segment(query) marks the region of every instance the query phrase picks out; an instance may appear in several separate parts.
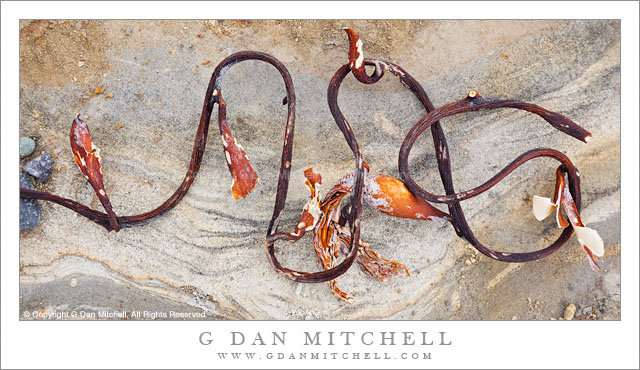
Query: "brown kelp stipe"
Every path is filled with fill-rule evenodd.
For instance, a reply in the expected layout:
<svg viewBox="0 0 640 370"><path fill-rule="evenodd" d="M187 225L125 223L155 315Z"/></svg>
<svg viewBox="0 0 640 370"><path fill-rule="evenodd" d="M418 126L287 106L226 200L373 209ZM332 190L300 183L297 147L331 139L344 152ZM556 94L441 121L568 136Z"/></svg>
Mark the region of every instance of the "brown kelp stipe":
<svg viewBox="0 0 640 370"><path fill-rule="evenodd" d="M226 121L226 104L222 98L221 81L224 74L232 65L245 60L259 60L271 64L279 71L285 83L286 93L285 101L288 107L285 140L282 157L281 170L274 214L268 230L277 228L278 217L284 206L287 191L291 159L295 110L295 96L292 79L285 66L272 56L262 53L250 51L244 51L233 54L222 61L213 72L205 95L200 122L197 129L193 150L187 172L183 181L176 191L161 205L145 213L129 216L115 216L103 187L99 152L93 144L86 124L77 117L73 122L71 134L71 145L77 164L98 195L107 213L94 210L75 201L48 193L20 188L20 196L24 198L44 200L53 202L68 208L84 216L111 231L117 231L122 228L145 224L173 208L186 194L193 182L200 168L207 141L207 136L211 116L215 103L219 105L218 119L223 147L234 182L231 192L235 198L244 197L251 191L257 180L257 175L248 160L244 151L233 135Z"/></svg>
<svg viewBox="0 0 640 370"><path fill-rule="evenodd" d="M338 107L338 90L344 78L351 72L357 80L365 84L374 84L388 71L398 78L402 84L409 88L424 106L428 114L414 125L401 147L399 158L399 170L409 192L420 197L426 201L447 204L450 213L431 217L451 222L457 234L490 258L506 262L523 262L539 259L552 253L563 245L570 237L574 229L582 232L583 236L578 238L586 252L593 267L598 268L593 255L603 255L603 243L595 231L583 226L579 216L581 197L578 171L568 158L560 152L552 149L535 149L523 154L484 184L468 192L456 193L452 178L448 146L439 120L452 114L508 107L528 111L540 116L557 129L586 143L592 135L566 117L532 104L512 100L485 98L473 91L463 100L435 109L421 85L402 68L392 63L364 58L361 41L353 30L345 28L350 42L349 63L339 69L330 82L328 92L328 103L333 116L355 156L356 166L352 181L351 200L348 207L344 207L334 227L339 230L345 219L349 221L351 226L348 252L346 262L350 261L356 245L361 245L359 223L362 205L362 191L366 176L363 166L363 159L353 131ZM562 201L567 214L574 214L570 229L565 221L561 226L566 228L552 245L539 251L522 253L495 252L479 242L467 224L460 202L478 195L494 186L515 169L527 161L538 157L549 157L561 162L558 172L568 174L568 187L561 181L559 189L568 195L562 199L573 199L567 204ZM416 140L429 126L431 130L439 171L446 195L436 196L419 187L410 176L408 168L408 156ZM319 261L327 268L327 256L336 257L331 242L323 243L324 250L319 250L316 241L326 239L326 232L319 223L314 241ZM337 288L332 280L331 288L338 297L349 301L348 296ZM374 66L374 72L369 76L364 69L366 65ZM331 196L336 197L333 187L324 202L331 201ZM335 207L327 209L327 215L333 214ZM382 274L372 274L381 278ZM342 241L343 251L346 243Z"/></svg>
<svg viewBox="0 0 640 370"><path fill-rule="evenodd" d="M355 170L342 178L321 198L319 188L323 178L310 168L305 171L306 183L310 191L310 199L303 210L298 223L292 232L278 232L279 220L285 205L290 175L294 134L295 98L292 79L284 65L267 54L249 51L236 53L223 60L214 70L206 92L190 163L183 182L171 197L158 207L148 212L132 216L116 216L107 197L102 180L100 152L93 143L87 125L77 116L72 125L71 144L76 162L98 196L107 213L96 211L75 201L44 192L20 189L20 197L51 201L73 210L111 231L146 223L170 210L184 197L199 171L206 145L208 129L214 105L218 103L218 121L225 157L233 180L231 191L234 198L246 197L259 180L241 145L236 140L226 120L226 103L222 96L221 80L225 72L234 64L247 60L258 60L271 64L280 72L287 90L282 103L288 105L288 111L274 211L266 233L266 250L270 262L277 272L294 281L307 283L328 282L334 295L349 302L350 296L338 288L335 279L345 273L356 260L366 273L381 280L403 273L409 274L409 269L400 263L382 258L360 236L360 220L364 201L375 209L390 216L423 220L450 222L458 235L488 257L505 262L525 262L539 259L552 253L562 246L575 230L594 270L598 268L595 257L604 255L604 245L597 233L583 224L579 214L581 201L579 173L567 156L554 149L538 148L522 154L489 180L473 189L457 193L453 184L448 146L439 120L455 114L503 108L521 109L536 114L557 129L586 143L592 135L566 117L533 104L506 99L485 98L472 91L464 99L435 109L422 86L397 64L364 58L362 41L354 30L345 28L349 40L348 63L339 68L329 83L327 99L330 111L355 157ZM558 225L565 230L550 246L534 252L512 253L494 251L478 241L467 223L460 203L490 189L525 162L538 157L552 158L560 162L556 175L556 189L553 199L533 196L533 211L535 218L542 220L555 211ZM354 133L338 106L338 90L350 71L360 83L375 84L389 71L418 98L427 112L410 130L400 148L398 164L402 180L383 174L369 175L370 168L364 160ZM416 140L427 128L431 129L438 168L445 195L435 195L424 190L411 177L408 164L409 155ZM278 240L296 242L308 231L313 231L313 244L320 264L324 270L319 272L302 272L283 267L276 256L274 243ZM447 204L449 213L438 210L428 202ZM365 66L374 66L373 72L368 76ZM346 257L338 264L339 251ZM568 220L561 214L561 208L565 210Z"/></svg>
<svg viewBox="0 0 640 370"><path fill-rule="evenodd" d="M508 107L525 110L540 116L556 128L576 138L586 142L591 134L577 125L568 118L535 105L506 99L485 98L479 95L475 91L471 91L467 97L461 100L436 109L430 112L418 121L409 132L400 149L399 166L401 177L412 192L431 202L448 204L451 211L451 220L458 235L474 246L478 251L491 258L506 262L524 262L539 259L552 253L563 245L572 234L573 228L566 228L556 241L548 247L538 251L519 253L496 252L480 243L476 238L467 223L462 210L459 206L460 201L468 199L478 195L493 187L522 164L534 158L543 157L553 158L561 163L560 169L569 176L569 188L575 200L575 206L578 212L581 204L579 177L578 171L569 159L563 154L557 150L542 148L531 150L521 155L485 183L473 189L458 193L452 191L443 196L437 196L422 189L412 178L409 171L408 158L413 145L417 139L426 129L445 117L461 113ZM438 155L439 162L446 162L445 173L446 178L451 178L449 155Z"/></svg>

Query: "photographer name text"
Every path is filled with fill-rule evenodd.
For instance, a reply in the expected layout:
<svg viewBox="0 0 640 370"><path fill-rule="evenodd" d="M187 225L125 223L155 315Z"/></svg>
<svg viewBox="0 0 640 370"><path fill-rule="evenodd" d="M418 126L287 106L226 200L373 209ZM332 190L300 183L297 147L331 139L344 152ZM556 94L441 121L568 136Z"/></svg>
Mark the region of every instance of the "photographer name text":
<svg viewBox="0 0 640 370"><path fill-rule="evenodd" d="M389 346L401 345L406 346L449 346L453 343L447 336L447 332L429 332L425 331L415 332L401 331L403 332L387 331L375 332L371 331L359 332L351 331L331 332L333 331L323 332L318 331L314 332L304 331L298 339L303 345L312 346L328 345L326 346L341 345L348 346L353 344ZM235 346L248 345L252 346L281 345L287 345L287 331L263 333L259 332L250 333L231 331L225 344ZM205 331L200 333L198 342L202 345L214 345L214 332Z"/></svg>

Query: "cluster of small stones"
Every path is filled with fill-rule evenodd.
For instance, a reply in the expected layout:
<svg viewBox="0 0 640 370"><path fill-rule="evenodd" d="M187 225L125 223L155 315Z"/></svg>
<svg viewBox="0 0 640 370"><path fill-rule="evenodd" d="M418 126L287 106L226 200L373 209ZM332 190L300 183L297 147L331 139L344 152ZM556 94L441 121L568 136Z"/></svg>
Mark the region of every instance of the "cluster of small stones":
<svg viewBox="0 0 640 370"><path fill-rule="evenodd" d="M41 209L37 200L31 199L20 198L20 231L27 231L32 229L37 225L41 218ZM42 181L49 181L53 159L50 154L46 153L30 160L23 164L22 169L28 174ZM35 141L28 137L20 137L19 151L20 159L24 159L30 156L34 153L36 146ZM20 171L20 178L19 183L20 187L32 190L33 186L29 176Z"/></svg>
<svg viewBox="0 0 640 370"><path fill-rule="evenodd" d="M568 304L565 308L562 316L558 317L551 317L550 320L564 320L568 321L573 320L599 320L606 311L607 307L607 301L605 298L601 298L597 299L594 297L593 303L581 309L576 305L572 303Z"/></svg>

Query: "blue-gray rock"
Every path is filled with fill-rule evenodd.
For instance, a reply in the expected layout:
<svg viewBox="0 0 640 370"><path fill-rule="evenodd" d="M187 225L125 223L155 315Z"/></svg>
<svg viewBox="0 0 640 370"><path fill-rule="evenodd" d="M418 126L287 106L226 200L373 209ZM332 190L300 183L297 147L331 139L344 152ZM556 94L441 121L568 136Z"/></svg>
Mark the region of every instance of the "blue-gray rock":
<svg viewBox="0 0 640 370"><path fill-rule="evenodd" d="M20 140L19 149L20 157L21 159L26 157L30 155L34 152L36 145L34 140L28 137L21 137Z"/></svg>
<svg viewBox="0 0 640 370"><path fill-rule="evenodd" d="M20 198L20 231L27 231L33 229L37 225L41 218L41 209L39 203L34 199L28 199ZM28 177L24 173L20 173L20 187L32 190L33 188Z"/></svg>
<svg viewBox="0 0 640 370"><path fill-rule="evenodd" d="M23 169L29 174L41 180L45 181L49 180L52 162L53 160L50 154L46 153L31 160L23 165Z"/></svg>

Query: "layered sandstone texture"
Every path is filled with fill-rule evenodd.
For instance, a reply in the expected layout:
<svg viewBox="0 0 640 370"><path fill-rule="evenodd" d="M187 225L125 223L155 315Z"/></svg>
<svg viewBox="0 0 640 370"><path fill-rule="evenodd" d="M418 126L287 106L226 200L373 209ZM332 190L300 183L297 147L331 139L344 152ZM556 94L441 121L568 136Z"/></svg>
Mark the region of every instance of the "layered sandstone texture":
<svg viewBox="0 0 640 370"><path fill-rule="evenodd" d="M188 166L207 84L216 64L234 52L248 50L267 52L284 63L293 77L297 100L296 124L290 188L279 230L292 232L309 197L302 172L310 167L323 175L322 195L356 163L327 106L327 86L334 72L347 61L348 43L342 27L352 27L362 38L365 56L397 63L422 84L436 107L463 98L473 89L484 96L510 98L534 103L569 117L594 135L588 145L561 133L533 114L511 109L458 115L441 121L448 140L456 190L469 190L490 178L521 153L541 146L565 152L581 172L584 223L600 232L606 246L600 272L593 272L575 237L549 258L522 264L500 263L479 254L446 223L393 218L365 206L362 217L362 236L382 257L404 263L412 274L380 282L355 265L337 281L340 288L353 296L352 304L336 299L327 284L297 284L275 273L265 254L265 233L273 208L286 115L283 82L275 68L255 60L232 66L222 80L230 125L259 175L258 187L244 199L233 200L231 182L214 115L201 171L181 204L149 224L112 233L61 206L41 201L42 217L37 227L20 233L20 309L45 312L154 311L204 312L208 319L313 319L546 320L562 318L567 305L577 307L573 319L620 319L620 56L620 26L619 21L22 21L20 37L20 123L20 136L36 139L36 156L48 152L54 160L49 181L32 180L33 186L101 210L100 202L76 166L68 143L71 120L80 112L101 152L105 189L118 216L146 212L164 202L182 182ZM528 251L546 247L561 233L551 218L539 223L531 212L532 195L553 197L557 161L538 158L525 164L488 192L462 203L468 222L482 243L500 251ZM349 75L340 90L339 105L354 130L372 172L398 177L398 151L406 133L426 112L412 94L390 74L374 85L362 85ZM429 131L419 138L409 160L414 179L430 192L443 194ZM295 244L277 242L277 254L285 266L305 271L319 271L310 234Z"/></svg>

